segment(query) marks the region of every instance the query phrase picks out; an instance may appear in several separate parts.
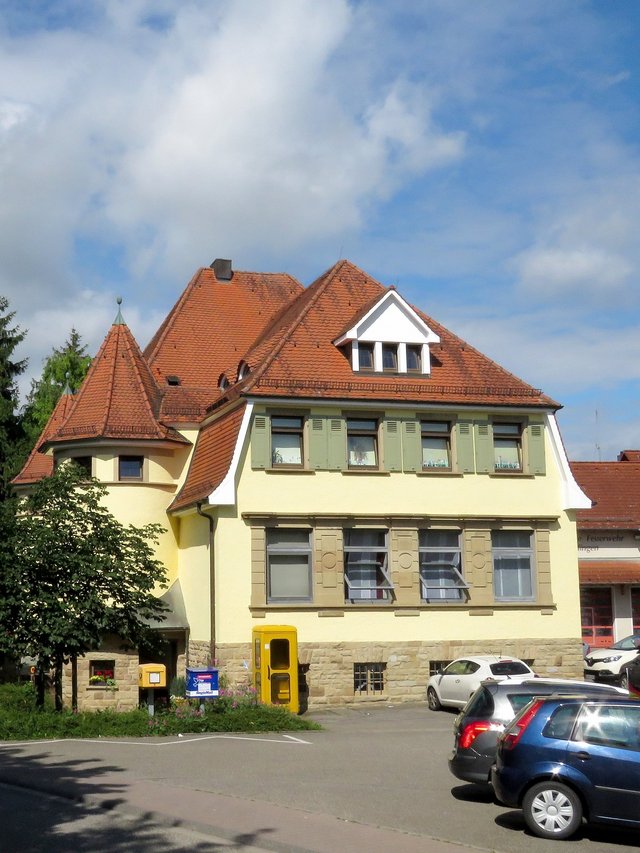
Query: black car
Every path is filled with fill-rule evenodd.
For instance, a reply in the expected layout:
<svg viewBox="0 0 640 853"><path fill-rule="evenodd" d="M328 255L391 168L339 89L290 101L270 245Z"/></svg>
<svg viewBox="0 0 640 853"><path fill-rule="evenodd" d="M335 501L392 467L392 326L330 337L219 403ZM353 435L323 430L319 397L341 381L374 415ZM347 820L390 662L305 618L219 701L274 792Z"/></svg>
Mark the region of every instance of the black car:
<svg viewBox="0 0 640 853"><path fill-rule="evenodd" d="M450 772L461 780L474 783L489 783L491 767L495 760L498 739L508 723L536 696L563 695L582 695L592 698L603 698L628 695L625 691L615 686L568 680L535 678L516 682L497 682L490 680L483 681L456 718L454 724L454 747L448 761Z"/></svg>
<svg viewBox="0 0 640 853"><path fill-rule="evenodd" d="M640 655L631 662L625 665L622 671L620 682L622 687L627 690L632 697L636 698L640 698Z"/></svg>

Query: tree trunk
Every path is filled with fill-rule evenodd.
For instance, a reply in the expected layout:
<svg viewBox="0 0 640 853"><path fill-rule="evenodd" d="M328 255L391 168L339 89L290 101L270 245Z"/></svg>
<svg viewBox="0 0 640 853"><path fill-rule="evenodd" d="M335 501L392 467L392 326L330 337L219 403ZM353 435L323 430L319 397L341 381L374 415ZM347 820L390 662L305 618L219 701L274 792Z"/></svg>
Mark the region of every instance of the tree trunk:
<svg viewBox="0 0 640 853"><path fill-rule="evenodd" d="M36 707L40 709L44 708L45 696L45 682L46 676L43 663L38 662L35 679L36 687Z"/></svg>
<svg viewBox="0 0 640 853"><path fill-rule="evenodd" d="M61 712L63 708L62 695L62 673L63 667L61 658L56 658L55 662L54 677L55 708L56 712Z"/></svg>
<svg viewBox="0 0 640 853"><path fill-rule="evenodd" d="M78 672L77 665L77 655L73 655L71 659L72 693L71 703L73 712L77 714L78 708L78 693L77 676Z"/></svg>

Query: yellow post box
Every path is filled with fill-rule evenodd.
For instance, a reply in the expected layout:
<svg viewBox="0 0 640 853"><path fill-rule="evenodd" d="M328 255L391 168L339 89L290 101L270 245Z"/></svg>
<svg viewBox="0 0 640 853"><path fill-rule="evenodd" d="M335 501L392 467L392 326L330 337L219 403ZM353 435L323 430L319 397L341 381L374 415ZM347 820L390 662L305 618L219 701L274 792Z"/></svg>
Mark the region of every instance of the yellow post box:
<svg viewBox="0 0 640 853"><path fill-rule="evenodd" d="M166 687L166 666L163 664L148 664L139 664L139 689L149 689L162 688Z"/></svg>
<svg viewBox="0 0 640 853"><path fill-rule="evenodd" d="M297 638L297 630L294 626L278 625L253 627L253 682L259 700L267 704L285 705L294 713L299 713L298 657Z"/></svg>

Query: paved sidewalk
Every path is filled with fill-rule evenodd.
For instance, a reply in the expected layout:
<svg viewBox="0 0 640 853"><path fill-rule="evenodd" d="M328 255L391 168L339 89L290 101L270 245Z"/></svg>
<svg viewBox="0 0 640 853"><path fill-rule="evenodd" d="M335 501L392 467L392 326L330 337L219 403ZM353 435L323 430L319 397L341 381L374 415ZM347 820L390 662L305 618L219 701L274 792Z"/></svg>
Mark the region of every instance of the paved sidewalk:
<svg viewBox="0 0 640 853"><path fill-rule="evenodd" d="M161 826L178 826L205 834L223 850L227 847L231 850L252 853L269 850L281 853L377 853L458 853L472 848L421 835L413 835L251 799L222 795L166 780L142 779L121 770L83 776L81 786L61 779L28 761L13 760L8 768L1 757L7 748L17 751L25 746L4 743L0 752L0 782L62 797L91 806L96 806L142 817Z"/></svg>

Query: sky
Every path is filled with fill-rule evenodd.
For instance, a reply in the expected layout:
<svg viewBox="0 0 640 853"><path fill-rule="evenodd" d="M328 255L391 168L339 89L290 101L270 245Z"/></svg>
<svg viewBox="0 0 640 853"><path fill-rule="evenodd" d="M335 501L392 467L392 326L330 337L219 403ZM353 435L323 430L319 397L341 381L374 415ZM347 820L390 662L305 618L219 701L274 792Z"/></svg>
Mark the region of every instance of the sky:
<svg viewBox="0 0 640 853"><path fill-rule="evenodd" d="M613 461L622 449L640 449L640 3L635 0L321 0L4 0L0 5L0 288L26 337L17 354L30 360L20 387L24 396L46 356L76 329L94 355L117 313L116 297L123 297L122 314L143 348L197 269L219 257L232 259L235 269L289 272L307 285L339 259L347 258L500 364L562 404L558 419L570 459Z"/></svg>

